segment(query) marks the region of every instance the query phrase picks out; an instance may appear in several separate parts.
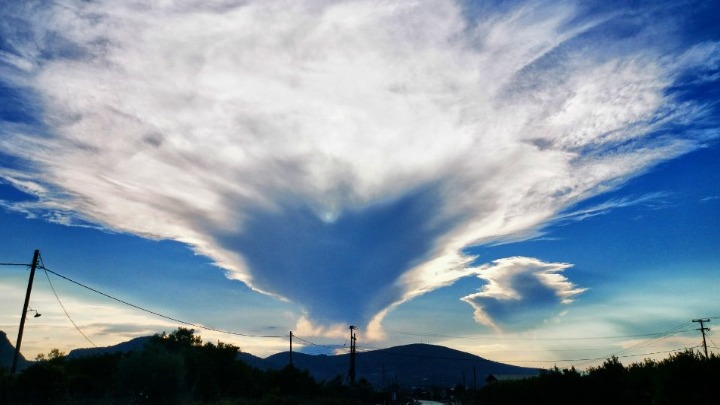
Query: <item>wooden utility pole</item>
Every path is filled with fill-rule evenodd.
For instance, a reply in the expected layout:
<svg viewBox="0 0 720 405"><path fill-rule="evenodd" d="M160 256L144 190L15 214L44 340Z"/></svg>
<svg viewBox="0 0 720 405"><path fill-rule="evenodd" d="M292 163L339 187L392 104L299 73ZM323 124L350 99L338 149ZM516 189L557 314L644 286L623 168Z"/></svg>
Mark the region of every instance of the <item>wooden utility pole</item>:
<svg viewBox="0 0 720 405"><path fill-rule="evenodd" d="M289 364L292 369L293 365L293 345L292 347L293 341L293 333L291 330L289 333Z"/></svg>
<svg viewBox="0 0 720 405"><path fill-rule="evenodd" d="M353 385L355 384L356 372L356 336L354 331L356 327L351 325L349 328L350 330L350 364L348 376L350 384Z"/></svg>
<svg viewBox="0 0 720 405"><path fill-rule="evenodd" d="M700 328L696 330L701 331L703 339L703 345L705 357L707 360L708 356L706 341L705 332L711 330L708 328L704 327L704 322L710 322L710 319L695 319L691 321L694 322L700 323Z"/></svg>
<svg viewBox="0 0 720 405"><path fill-rule="evenodd" d="M20 323L17 340L15 347L15 351L11 368L11 376L15 373L20 353L24 327L33 283L35 272L38 264L39 256L39 250L35 250L31 266L30 274L24 303Z"/></svg>

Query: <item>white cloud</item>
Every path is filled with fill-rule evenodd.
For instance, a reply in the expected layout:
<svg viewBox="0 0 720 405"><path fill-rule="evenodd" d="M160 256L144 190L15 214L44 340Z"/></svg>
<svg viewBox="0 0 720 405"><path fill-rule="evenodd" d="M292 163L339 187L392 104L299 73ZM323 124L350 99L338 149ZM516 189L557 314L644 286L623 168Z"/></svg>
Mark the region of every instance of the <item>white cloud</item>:
<svg viewBox="0 0 720 405"><path fill-rule="evenodd" d="M379 326L383 315L397 304L473 273L461 249L476 244L527 238L572 204L607 190L653 164L696 148L696 140L649 135L667 122L702 115L702 108L673 100L666 91L680 71L702 64L703 55L717 55L718 44L706 44L683 55L662 55L661 45L636 38L620 39L623 51L613 55L611 41L584 42L583 36L601 26L610 16L578 25L575 8L537 5L468 21L456 2L284 1L226 3L220 8L196 2L71 2L34 9L29 4L13 7L14 16L27 21L29 38L14 38L15 52L0 54L0 61L16 68L9 77L15 86L30 86L41 100L43 128L32 131L4 124L0 146L6 155L21 158L31 171L0 167L2 178L40 197L40 202L13 205L24 212L61 212L59 222L70 222L67 213L118 231L185 242L252 287L299 303L316 322L327 326L341 322ZM557 274L544 276L543 285L561 292L568 282Z"/></svg>
<svg viewBox="0 0 720 405"><path fill-rule="evenodd" d="M507 321L514 316L506 312L514 312L520 314L541 310L545 312L544 316L548 316L548 306L553 313L560 312L554 304L570 304L576 296L587 289L575 287L561 272L572 266L565 263L546 263L534 258L520 257L512 257L496 260L492 264L478 270L478 277L486 282L479 292L463 297L462 300L473 307L475 320L497 331L501 330L495 319L495 313L502 314Z"/></svg>

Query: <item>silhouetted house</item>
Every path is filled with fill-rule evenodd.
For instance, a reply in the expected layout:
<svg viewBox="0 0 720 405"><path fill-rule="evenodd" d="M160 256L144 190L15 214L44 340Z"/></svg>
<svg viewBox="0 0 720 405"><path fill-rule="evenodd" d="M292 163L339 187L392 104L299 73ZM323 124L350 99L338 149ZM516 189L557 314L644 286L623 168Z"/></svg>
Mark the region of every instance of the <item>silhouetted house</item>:
<svg viewBox="0 0 720 405"><path fill-rule="evenodd" d="M537 376L537 374L490 374L486 377L485 381L487 384L491 384L500 381L500 382L505 381L512 381L525 379L530 378Z"/></svg>

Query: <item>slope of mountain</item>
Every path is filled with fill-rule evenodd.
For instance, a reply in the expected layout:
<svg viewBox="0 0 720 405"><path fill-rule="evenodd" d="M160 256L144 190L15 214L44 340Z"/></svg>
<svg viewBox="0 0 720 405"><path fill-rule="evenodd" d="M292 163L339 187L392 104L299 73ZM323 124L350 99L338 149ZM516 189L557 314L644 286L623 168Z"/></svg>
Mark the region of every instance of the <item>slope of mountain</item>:
<svg viewBox="0 0 720 405"><path fill-rule="evenodd" d="M104 347L82 348L72 350L68 353L67 358L74 358L85 357L95 355L118 353L116 352L126 353L132 351L138 351L142 349L151 338L150 336L144 336L142 337L134 338L128 341L120 343L116 345Z"/></svg>
<svg viewBox="0 0 720 405"><path fill-rule="evenodd" d="M0 331L0 367L6 370L10 370L15 352L15 348L14 347L9 340L4 331ZM21 370L27 367L30 363L20 353L17 366L18 370Z"/></svg>
<svg viewBox="0 0 720 405"><path fill-rule="evenodd" d="M96 355L119 353L128 353L132 351L139 351L143 349L147 343L151 340L152 336L142 336L112 346L88 348L80 348L71 350L66 357L71 359ZM240 360L253 367L264 369L268 368L268 364L265 363L265 360L261 358L248 353L240 352L237 357Z"/></svg>
<svg viewBox="0 0 720 405"><path fill-rule="evenodd" d="M249 353L241 352L237 354L237 359L252 367L262 369L274 368L275 367L270 367L269 363L267 363L265 359L255 356Z"/></svg>

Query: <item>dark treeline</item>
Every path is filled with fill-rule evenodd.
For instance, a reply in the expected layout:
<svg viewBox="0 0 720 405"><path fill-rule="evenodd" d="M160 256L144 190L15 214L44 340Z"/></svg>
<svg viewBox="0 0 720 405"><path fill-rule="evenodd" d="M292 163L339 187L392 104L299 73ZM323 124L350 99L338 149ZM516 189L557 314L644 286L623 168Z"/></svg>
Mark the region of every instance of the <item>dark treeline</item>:
<svg viewBox="0 0 720 405"><path fill-rule="evenodd" d="M540 376L523 380L492 382L478 392L477 402L483 404L673 404L720 404L720 356L712 354L707 360L703 355L689 350L672 355L661 361L647 359L643 362L625 366L615 357L608 359L600 366L592 368L581 374L573 368L561 370L557 368L544 372Z"/></svg>
<svg viewBox="0 0 720 405"><path fill-rule="evenodd" d="M143 349L127 353L102 354L70 359L55 349L15 376L10 376L6 370L0 368L0 405L47 404L113 404L264 405L330 405L353 404L357 405L391 403L387 393L378 392L364 379L351 386L345 384L342 374L328 381L318 382L309 373L289 366L279 370L262 370L252 367L237 359L238 347L220 342L216 344L205 343L190 329L180 328L172 333L153 336ZM410 389L394 401L404 405L411 397L450 401L463 404L720 404L720 356L712 355L708 358L689 350L660 361L647 360L626 367L615 357L606 360L602 365L581 373L572 368L548 370L539 376L519 380L490 382L476 393L459 384L452 389L438 387L434 390Z"/></svg>
<svg viewBox="0 0 720 405"><path fill-rule="evenodd" d="M289 366L280 370L258 370L237 359L238 347L220 342L216 344L205 343L190 329L181 328L170 334L155 335L142 350L126 353L103 354L77 358L67 358L55 349L46 356L39 356L36 363L14 376L10 376L7 370L0 369L0 404L206 404L229 405L262 404L368 404L377 402L373 388L364 380L351 387L343 383L343 376L324 382L317 382L309 373Z"/></svg>

